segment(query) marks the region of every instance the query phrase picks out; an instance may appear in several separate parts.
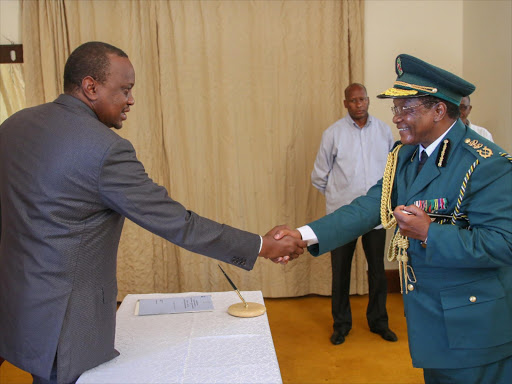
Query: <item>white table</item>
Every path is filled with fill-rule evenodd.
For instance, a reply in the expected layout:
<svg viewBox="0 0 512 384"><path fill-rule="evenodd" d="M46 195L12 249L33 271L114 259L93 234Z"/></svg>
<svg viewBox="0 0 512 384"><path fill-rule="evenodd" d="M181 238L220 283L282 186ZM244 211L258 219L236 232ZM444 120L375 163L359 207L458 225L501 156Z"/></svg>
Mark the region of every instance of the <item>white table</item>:
<svg viewBox="0 0 512 384"><path fill-rule="evenodd" d="M119 384L146 383L282 383L282 380L266 314L253 318L238 318L227 314L227 307L240 301L234 290L230 292L127 295L117 311L116 339L115 346L121 355L112 360L82 374L78 381L79 384L98 383ZM136 303L139 299L176 297L211 295L215 311L147 316L136 316L134 312ZM261 291L247 291L242 293L246 301L264 303Z"/></svg>

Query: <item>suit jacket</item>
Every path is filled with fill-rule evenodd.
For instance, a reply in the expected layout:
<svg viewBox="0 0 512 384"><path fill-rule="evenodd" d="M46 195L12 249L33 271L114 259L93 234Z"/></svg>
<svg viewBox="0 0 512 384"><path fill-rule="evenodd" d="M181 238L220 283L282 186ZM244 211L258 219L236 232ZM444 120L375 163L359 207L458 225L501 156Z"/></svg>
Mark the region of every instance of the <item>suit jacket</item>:
<svg viewBox="0 0 512 384"><path fill-rule="evenodd" d="M84 371L111 359L119 354L114 348L115 319L117 290L116 271L116 257L124 216L152 232L186 249L250 270L256 261L261 240L259 236L208 220L188 210L168 196L166 189L156 184L148 177L131 144L99 121L93 111L77 98L62 94L54 102L23 110L7 119L0 128L0 355L18 367L39 376L48 377L57 351L58 382L72 382Z"/></svg>
<svg viewBox="0 0 512 384"><path fill-rule="evenodd" d="M465 192L460 202L460 213L467 216L467 220L457 220L456 225L433 223L429 226L427 247L423 248L418 240L409 239L409 264L413 268L417 282L409 282L413 290L403 295L410 350L414 366L426 368L462 368L484 365L512 355L512 163L502 154L504 150L465 127L459 119L445 137L450 140L451 146L444 166L439 166L437 160L442 143L429 157L418 176L417 171L418 159L417 146L405 146L400 148L392 197L392 207L422 202L427 205L439 199L446 198L444 207L440 203L436 213L449 215L455 210L462 188ZM351 240L373 228L380 220L379 214L382 185L380 180L366 195L309 225L318 237L319 243L309 249L313 255L322 254ZM478 163L468 178L468 172L476 159Z"/></svg>

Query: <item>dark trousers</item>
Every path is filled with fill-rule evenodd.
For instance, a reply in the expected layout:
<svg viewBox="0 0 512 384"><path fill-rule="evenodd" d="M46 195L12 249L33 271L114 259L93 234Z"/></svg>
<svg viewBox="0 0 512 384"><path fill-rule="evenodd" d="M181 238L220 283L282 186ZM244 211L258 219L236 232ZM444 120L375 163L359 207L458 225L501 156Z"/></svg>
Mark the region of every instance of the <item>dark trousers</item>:
<svg viewBox="0 0 512 384"><path fill-rule="evenodd" d="M386 309L387 285L384 266L384 251L386 235L386 229L377 229L369 232L362 236L362 242L368 266L369 298L366 315L369 326L371 330L380 330L388 328L388 317ZM335 249L331 253L332 269L332 314L334 322L333 329L348 332L352 327L352 320L350 304L349 300L351 268L353 256L357 240Z"/></svg>
<svg viewBox="0 0 512 384"><path fill-rule="evenodd" d="M482 366L460 369L424 369L424 374L425 384L510 384L512 381L512 356L511 356L500 361Z"/></svg>

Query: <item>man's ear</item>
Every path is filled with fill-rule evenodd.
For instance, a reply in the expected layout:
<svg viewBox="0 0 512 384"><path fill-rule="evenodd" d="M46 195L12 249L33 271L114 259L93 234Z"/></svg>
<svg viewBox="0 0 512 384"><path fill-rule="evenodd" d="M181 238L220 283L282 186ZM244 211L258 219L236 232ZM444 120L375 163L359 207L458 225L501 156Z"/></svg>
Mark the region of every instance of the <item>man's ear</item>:
<svg viewBox="0 0 512 384"><path fill-rule="evenodd" d="M434 121L437 122L441 121L446 115L447 113L447 107L445 103L441 102L440 102L435 106L434 113Z"/></svg>
<svg viewBox="0 0 512 384"><path fill-rule="evenodd" d="M92 101L97 99L98 98L97 89L97 82L90 76L86 76L82 81L81 88L83 93L88 99Z"/></svg>

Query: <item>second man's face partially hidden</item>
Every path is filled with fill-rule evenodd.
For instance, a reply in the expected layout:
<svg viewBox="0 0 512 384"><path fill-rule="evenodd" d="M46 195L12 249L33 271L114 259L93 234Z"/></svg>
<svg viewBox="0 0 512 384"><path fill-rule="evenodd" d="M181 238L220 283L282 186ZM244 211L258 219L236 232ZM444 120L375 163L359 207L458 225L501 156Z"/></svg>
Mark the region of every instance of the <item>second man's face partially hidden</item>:
<svg viewBox="0 0 512 384"><path fill-rule="evenodd" d="M368 117L369 99L364 88L357 86L353 86L348 92L344 101L344 105L347 109L350 116L361 128L366 124Z"/></svg>
<svg viewBox="0 0 512 384"><path fill-rule="evenodd" d="M468 125L468 117L471 111L472 107L470 104L470 101L468 97L463 97L460 103L459 109L460 111L460 118L463 122L464 124Z"/></svg>

